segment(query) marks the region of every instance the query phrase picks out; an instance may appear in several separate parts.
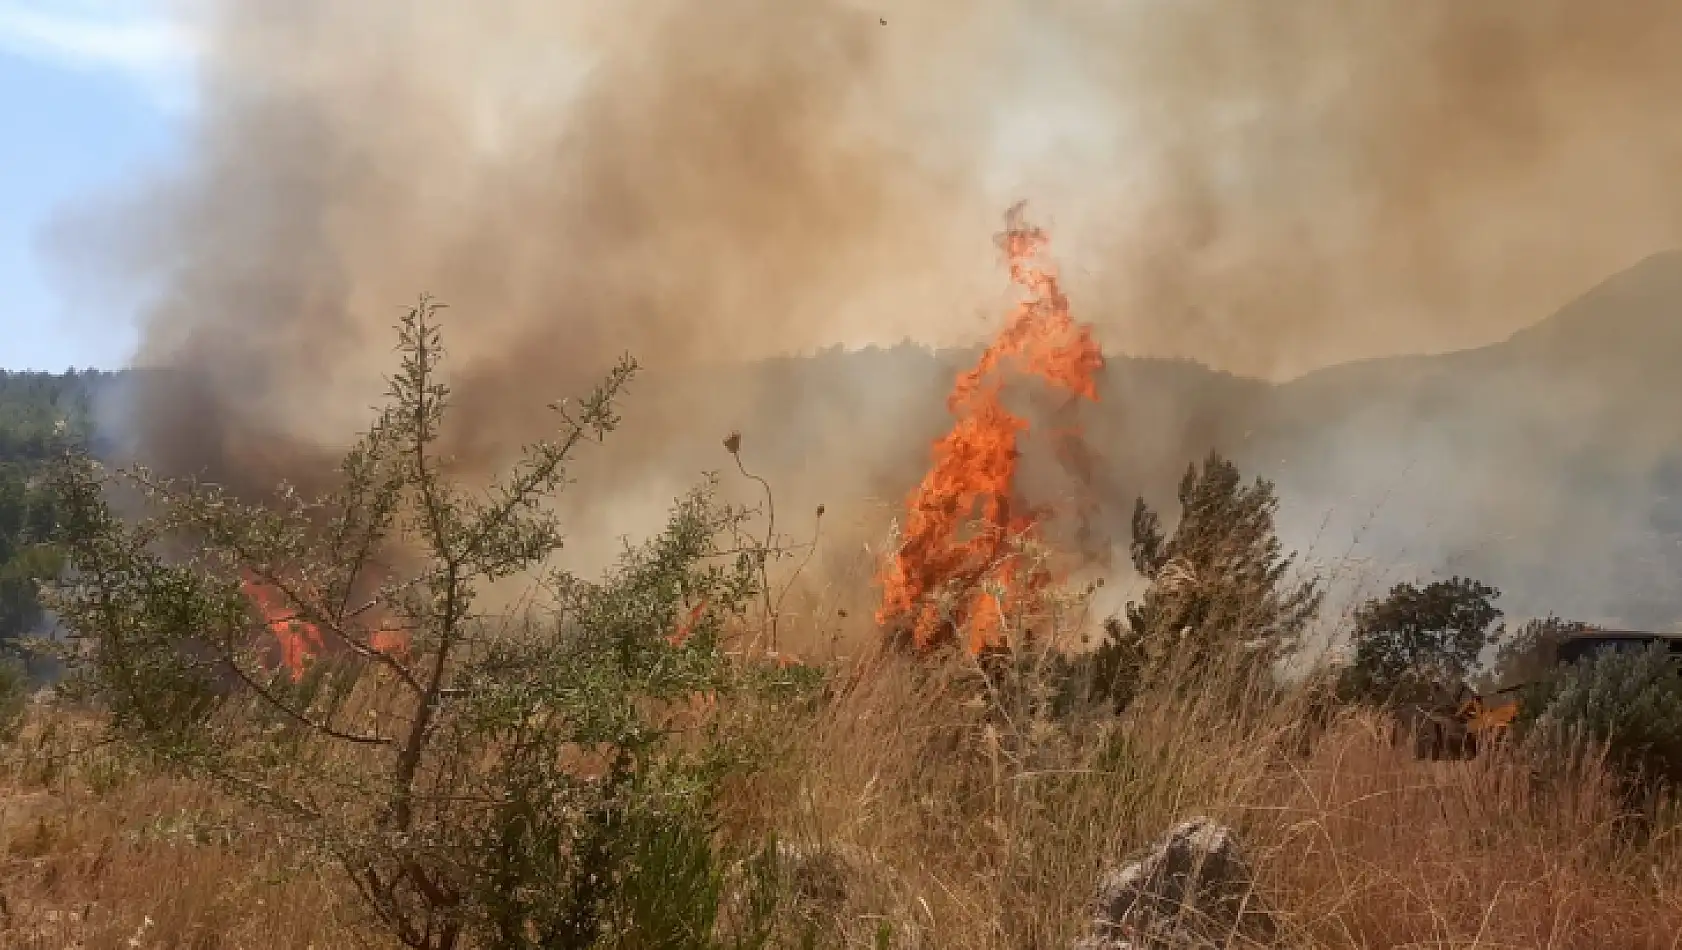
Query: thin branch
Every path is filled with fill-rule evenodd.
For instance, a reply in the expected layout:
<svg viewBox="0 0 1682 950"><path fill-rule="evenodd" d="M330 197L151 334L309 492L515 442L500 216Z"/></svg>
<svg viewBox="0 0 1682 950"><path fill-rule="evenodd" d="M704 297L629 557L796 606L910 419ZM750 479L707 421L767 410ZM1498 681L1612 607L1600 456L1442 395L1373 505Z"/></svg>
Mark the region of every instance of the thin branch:
<svg viewBox="0 0 1682 950"><path fill-rule="evenodd" d="M590 409L577 419L557 406L556 411L570 428L560 443L549 445L550 451L524 475L518 477L505 489L500 504L492 508L464 549L465 556L474 557L494 531L506 524L514 511L528 500L532 494L570 460L575 449L584 439L589 428ZM622 364L609 378L608 383L591 399L605 405L622 389L635 367Z"/></svg>
<svg viewBox="0 0 1682 950"><path fill-rule="evenodd" d="M322 817L319 809L291 796L284 794L265 784L222 768L210 768L209 773L213 778L244 789L281 806L295 815L311 821L320 821Z"/></svg>
<svg viewBox="0 0 1682 950"><path fill-rule="evenodd" d="M781 613L782 604L795 582L813 557L821 534L821 527L824 514L824 507L820 505L817 510L812 541L805 545L807 552L777 598L775 610L777 614Z"/></svg>
<svg viewBox="0 0 1682 950"><path fill-rule="evenodd" d="M735 461L739 472L745 477L757 482L762 486L766 498L767 514L767 529L766 538L757 558L761 579L761 592L770 628L770 651L776 653L779 644L778 617L771 600L767 563L775 538L775 523L776 519L773 493L769 482L762 477L747 470L741 457L739 438L733 435L727 442L727 447Z"/></svg>
<svg viewBox="0 0 1682 950"><path fill-rule="evenodd" d="M519 478L503 491L504 497L499 505L493 508L464 548L464 555L474 557L494 530L503 526L516 508L525 503L532 493L558 469L568 461L572 452L584 437L584 428L576 423L571 423L573 427L564 440L544 463L535 467L523 477Z"/></svg>
<svg viewBox="0 0 1682 950"><path fill-rule="evenodd" d="M324 735L356 744L375 745L393 745L396 739L374 735L361 735L343 732L326 723L318 722L275 696L246 672L236 659L232 643L233 633L230 629L224 649L227 665L242 682L268 704L290 718Z"/></svg>

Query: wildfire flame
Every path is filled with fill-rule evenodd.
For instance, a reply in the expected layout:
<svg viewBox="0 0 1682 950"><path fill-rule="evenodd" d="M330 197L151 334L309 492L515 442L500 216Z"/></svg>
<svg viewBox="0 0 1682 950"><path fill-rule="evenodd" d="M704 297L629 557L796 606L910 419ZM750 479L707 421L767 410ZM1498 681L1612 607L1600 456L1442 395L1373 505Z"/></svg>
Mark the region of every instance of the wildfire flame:
<svg viewBox="0 0 1682 950"><path fill-rule="evenodd" d="M694 629L701 620L708 605L708 598L703 598L695 604L684 618L680 620L674 632L666 637L667 642L675 647L680 647L688 640Z"/></svg>
<svg viewBox="0 0 1682 950"><path fill-rule="evenodd" d="M307 661L324 651L324 638L319 627L300 618L288 608L281 594L248 573L241 580L242 591L258 610L280 649L282 665L286 668L295 682L301 678ZM402 630L375 629L370 635L368 647L379 652L398 655L407 651L408 637Z"/></svg>
<svg viewBox="0 0 1682 950"><path fill-rule="evenodd" d="M882 574L883 597L876 619L882 626L909 632L918 649L929 650L967 629L967 648L972 654L1003 645L1003 617L1049 584L1049 574L1021 564L1012 541L1030 535L1039 523L1040 513L1024 508L1015 492L1019 440L1030 424L1004 407L1002 387L1014 374L1036 377L1076 398L1097 401L1096 376L1104 361L1089 324L1076 324L1054 268L1036 258L1049 239L1043 230L1023 223L1020 204L1011 209L999 241L1007 256L1010 279L1027 293L974 367L958 375L947 403L955 421L949 432L933 444L931 468L908 500L903 541ZM952 600L945 617L940 601L944 595ZM972 519L980 522L975 531L964 531Z"/></svg>
<svg viewBox="0 0 1682 950"><path fill-rule="evenodd" d="M296 682L301 677L306 661L323 649L323 639L318 627L295 617L283 602L280 595L271 588L258 582L254 577L246 576L241 583L243 593L250 599L264 619L266 625L275 638L281 650L281 661Z"/></svg>

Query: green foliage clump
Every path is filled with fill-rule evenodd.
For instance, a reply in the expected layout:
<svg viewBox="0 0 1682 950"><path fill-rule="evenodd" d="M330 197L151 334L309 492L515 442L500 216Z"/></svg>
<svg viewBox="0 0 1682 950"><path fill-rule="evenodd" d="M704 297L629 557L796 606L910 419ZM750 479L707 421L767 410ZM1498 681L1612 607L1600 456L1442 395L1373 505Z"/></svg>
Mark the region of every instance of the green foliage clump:
<svg viewBox="0 0 1682 950"><path fill-rule="evenodd" d="M55 541L57 510L50 488L27 465L0 462L0 641L14 640L35 631L45 618L39 595L39 584L56 578L62 566L62 557Z"/></svg>
<svg viewBox="0 0 1682 950"><path fill-rule="evenodd" d="M52 595L72 633L65 692L102 705L117 736L184 774L216 782L288 821L349 877L374 917L405 946L442 950L470 944L506 948L750 945L756 924L698 916L694 908L715 899L726 856L715 847L710 818L722 773L745 759L726 723L706 714L711 699L733 691L760 690L776 702L799 689L786 681L780 694L727 659L721 640L755 597L766 551L746 539L747 512L718 504L711 479L679 501L661 533L632 547L598 580L548 568L562 537L550 498L563 487L574 451L617 427L614 402L637 368L627 359L592 394L559 412L559 436L536 443L488 490L470 492L446 479L438 445L452 394L437 376L442 347L433 304L423 299L398 326L402 369L390 381L387 404L342 462L336 489L310 500L285 487L269 506L238 501L214 485L171 482L140 469L119 474L150 504L146 518L117 519L103 500L113 477L78 453L55 476L73 577ZM542 577L548 596L533 610L499 615L478 608L487 584L515 577ZM294 640L290 665L274 663L275 639Z"/></svg>
<svg viewBox="0 0 1682 950"><path fill-rule="evenodd" d="M1677 657L1661 642L1633 650L1603 650L1560 670L1553 676L1524 690L1517 727L1535 747L1557 756L1585 741L1602 746L1609 763L1636 787L1673 786L1682 780L1682 676Z"/></svg>
<svg viewBox="0 0 1682 950"><path fill-rule="evenodd" d="M1410 583L1397 584L1386 597L1367 602L1356 610L1351 640L1355 650L1352 664L1344 671L1340 691L1348 698L1385 703L1400 702L1423 702L1445 695L1454 695L1470 678L1485 648L1501 634L1496 624L1503 613L1493 604L1500 591L1473 579L1456 577L1420 587Z"/></svg>
<svg viewBox="0 0 1682 950"><path fill-rule="evenodd" d="M1496 688L1511 688L1539 682L1549 677L1558 665L1558 651L1567 639L1590 629L1588 624L1550 616L1528 621L1498 643L1491 670L1490 685Z"/></svg>
<svg viewBox="0 0 1682 950"><path fill-rule="evenodd" d="M1212 452L1201 467L1190 465L1178 488L1181 517L1171 536L1163 530L1159 516L1140 498L1133 514L1131 555L1135 568L1150 582L1142 601L1126 605L1125 620L1111 619L1093 661L1094 692L1121 702L1130 695L1144 671L1170 662L1196 668L1216 657L1243 649L1257 663L1271 663L1295 643L1320 607L1324 593L1315 578L1293 583L1288 577L1296 556L1284 554L1276 532L1277 495L1271 482L1258 478L1246 485L1235 464Z"/></svg>

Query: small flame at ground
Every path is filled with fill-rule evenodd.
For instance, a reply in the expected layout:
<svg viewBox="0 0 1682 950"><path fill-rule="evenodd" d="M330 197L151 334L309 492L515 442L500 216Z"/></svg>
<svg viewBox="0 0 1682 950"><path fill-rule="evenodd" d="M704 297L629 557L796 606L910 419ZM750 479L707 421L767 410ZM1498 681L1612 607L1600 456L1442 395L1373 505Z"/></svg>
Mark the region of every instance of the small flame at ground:
<svg viewBox="0 0 1682 950"><path fill-rule="evenodd" d="M279 592L248 574L241 581L242 591L257 609L280 648L281 662L295 682L301 678L307 662L324 650L324 638L318 626L298 618L295 611L288 608ZM367 646L378 652L399 656L408 650L408 637L405 631L381 628L371 632Z"/></svg>
<svg viewBox="0 0 1682 950"><path fill-rule="evenodd" d="M688 613L678 624L674 632L666 638L668 643L675 647L681 647L689 638L696 626L701 620L708 605L708 598L702 598L691 609Z"/></svg>
<svg viewBox="0 0 1682 950"><path fill-rule="evenodd" d="M882 575L883 597L876 622L910 634L918 648L928 650L967 630L967 647L973 654L1004 644L1003 619L1050 583L1046 571L1020 563L1015 542L1033 532L1039 520L1036 512L1022 509L1015 492L1019 439L1029 423L1004 407L1001 390L1012 376L1033 376L1077 398L1097 401L1096 376L1104 362L1089 324L1076 324L1054 269L1036 258L1049 239L1043 230L1024 224L1019 204L1011 209L1000 242L1007 255L1011 280L1027 294L973 368L959 375L947 403L955 421L950 431L934 443L932 467L909 499L903 541Z"/></svg>
<svg viewBox="0 0 1682 950"><path fill-rule="evenodd" d="M242 591L257 608L281 649L281 660L295 681L301 678L306 661L324 648L320 629L314 625L296 618L283 602L279 594L248 576L242 580Z"/></svg>

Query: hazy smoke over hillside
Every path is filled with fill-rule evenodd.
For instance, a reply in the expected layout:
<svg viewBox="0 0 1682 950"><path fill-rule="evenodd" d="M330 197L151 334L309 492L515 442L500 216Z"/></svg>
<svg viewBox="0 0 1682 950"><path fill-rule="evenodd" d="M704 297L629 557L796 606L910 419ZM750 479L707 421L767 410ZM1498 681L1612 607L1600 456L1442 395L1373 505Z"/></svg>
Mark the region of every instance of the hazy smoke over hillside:
<svg viewBox="0 0 1682 950"><path fill-rule="evenodd" d="M1452 347L1500 338L1682 232L1682 128L1670 121L1682 68L1682 6L1638 0L1611 6L1560 0L1245 3L1229 0L867 2L451 0L224 2L194 8L204 47L201 114L190 167L123 209L66 225L61 242L116 227L124 273L165 288L145 319L140 362L178 371L140 393L125 424L154 462L240 479L309 474L313 452L359 425L389 363L393 317L422 290L446 300L465 467L476 467L540 430L546 401L582 390L626 349L650 367L630 408L620 475L660 453L683 474L722 460L677 455L683 445L717 446L713 422L746 427L752 447L796 441L828 461L788 457L791 472L850 471L819 487L878 488L868 473L916 467L945 381L883 377L833 396L872 399L846 435L812 436L775 386L806 385L778 374L687 389L681 401L661 394L696 367L839 342L973 342L994 325L1005 283L988 239L1015 198L1049 227L1079 318L1095 320L1112 351L1184 355L1239 372L1286 375L1349 357ZM1175 445L1174 433L1134 433L1140 444Z"/></svg>
<svg viewBox="0 0 1682 950"><path fill-rule="evenodd" d="M1682 78L1682 7L1653 0L1598 6L1558 0L1536 2L1347 4L1324 0L1276 5L1196 1L1108 5L1120 12L1089 15L1086 55L1127 118L1117 175L1134 197L1113 216L1122 237L1108 246L1097 296L1118 321L1112 340L1135 349L1164 349L1241 369L1286 373L1349 357L1486 343L1542 316L1602 277L1678 240L1682 222L1682 131L1667 120L1669 93ZM1120 33L1128 40L1105 56L1106 38Z"/></svg>

